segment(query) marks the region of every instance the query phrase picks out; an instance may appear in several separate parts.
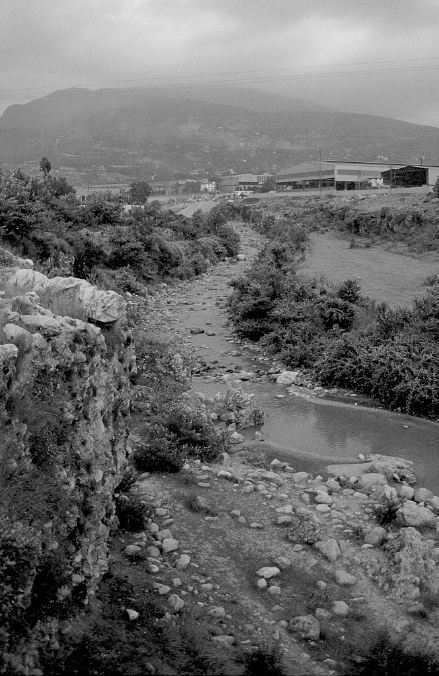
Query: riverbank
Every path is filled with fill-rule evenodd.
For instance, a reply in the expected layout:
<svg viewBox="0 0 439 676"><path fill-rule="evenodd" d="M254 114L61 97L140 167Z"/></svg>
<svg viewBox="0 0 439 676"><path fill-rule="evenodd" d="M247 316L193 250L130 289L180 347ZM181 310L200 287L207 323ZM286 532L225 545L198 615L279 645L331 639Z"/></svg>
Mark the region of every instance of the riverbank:
<svg viewBox="0 0 439 676"><path fill-rule="evenodd" d="M382 468L363 476L364 463L327 470L326 464L341 455L332 452L323 463L321 447L316 454L302 452L302 441L291 432L289 443L275 445L276 421L273 411L286 410L289 423L293 423L299 404L313 411L326 411L329 420L335 410L317 398L306 399L287 395L286 386L269 381L277 368L257 346L243 344L231 335L224 306L229 291L228 279L244 269L259 247L258 237L251 231L238 226L243 239L242 254L247 260L225 261L201 279L173 288L167 288L158 296L148 299L148 316L164 322L170 332L180 336L198 357L193 386L207 397L234 384L256 392L259 406L265 389L273 408L262 406L268 416L262 427L238 431L245 438L221 464L189 461L179 474L145 474L139 477L131 492L143 499L150 509L149 522L144 532L116 537L112 544L112 570L133 582L134 588L141 588L145 565L157 596L166 611L162 622L180 624L185 612L194 613L213 641L231 654L240 649L255 650L262 645L278 644L286 674L347 674L352 657L361 665L363 649L373 642L376 630L383 630L409 648L429 651L439 644L437 508L432 492L417 492L401 482ZM377 507L392 503L401 508L404 501L419 519L416 529L403 515L381 527L377 519ZM361 415L360 406L339 407L342 414L333 429L340 428L346 411ZM406 417L369 410L370 415L404 422ZM137 613L136 594L132 595L129 609ZM388 455L400 455L395 447L386 447ZM150 673L162 673L152 660ZM347 448L353 439L345 434Z"/></svg>

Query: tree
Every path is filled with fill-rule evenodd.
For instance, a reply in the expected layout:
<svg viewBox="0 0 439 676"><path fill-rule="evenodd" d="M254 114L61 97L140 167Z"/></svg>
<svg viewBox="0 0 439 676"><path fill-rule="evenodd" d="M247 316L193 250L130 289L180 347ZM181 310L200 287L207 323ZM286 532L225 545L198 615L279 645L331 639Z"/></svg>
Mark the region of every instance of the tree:
<svg viewBox="0 0 439 676"><path fill-rule="evenodd" d="M48 177L49 174L51 170L51 165L47 157L43 157L41 161L40 162L40 171L42 171L44 178Z"/></svg>
<svg viewBox="0 0 439 676"><path fill-rule="evenodd" d="M260 188L260 192L265 193L265 192L269 192L273 190L276 190L276 176L272 176L268 178L267 179Z"/></svg>
<svg viewBox="0 0 439 676"><path fill-rule="evenodd" d="M142 180L131 182L129 193L129 198L132 204L145 204L152 193L152 189L149 183Z"/></svg>

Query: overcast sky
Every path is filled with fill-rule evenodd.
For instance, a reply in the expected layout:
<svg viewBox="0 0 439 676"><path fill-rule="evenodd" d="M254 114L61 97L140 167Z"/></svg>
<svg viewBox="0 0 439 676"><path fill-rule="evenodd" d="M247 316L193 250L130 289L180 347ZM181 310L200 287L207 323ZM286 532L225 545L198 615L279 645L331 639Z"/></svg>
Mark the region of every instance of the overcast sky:
<svg viewBox="0 0 439 676"><path fill-rule="evenodd" d="M58 89L81 85L93 88L109 86L164 86L174 83L265 80L256 86L274 88L278 92L311 100L335 109L394 117L418 123L439 125L439 0L83 0L0 0L0 113L11 103L21 103Z"/></svg>

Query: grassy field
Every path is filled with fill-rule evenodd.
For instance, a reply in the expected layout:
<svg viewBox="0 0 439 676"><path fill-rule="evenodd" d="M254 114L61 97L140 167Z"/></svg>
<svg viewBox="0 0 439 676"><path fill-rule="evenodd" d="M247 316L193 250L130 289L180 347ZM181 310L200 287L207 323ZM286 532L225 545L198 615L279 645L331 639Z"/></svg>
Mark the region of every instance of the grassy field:
<svg viewBox="0 0 439 676"><path fill-rule="evenodd" d="M364 294L381 302L385 301L392 306L405 306L410 307L413 299L425 293L423 282L427 276L439 273L439 259L435 260L429 256L422 259L389 251L383 246L376 245L369 248L351 249L349 240L341 238L335 231L321 233L311 233L312 249L301 269L306 275L316 276L325 275L330 281L339 282L349 278L357 278Z"/></svg>

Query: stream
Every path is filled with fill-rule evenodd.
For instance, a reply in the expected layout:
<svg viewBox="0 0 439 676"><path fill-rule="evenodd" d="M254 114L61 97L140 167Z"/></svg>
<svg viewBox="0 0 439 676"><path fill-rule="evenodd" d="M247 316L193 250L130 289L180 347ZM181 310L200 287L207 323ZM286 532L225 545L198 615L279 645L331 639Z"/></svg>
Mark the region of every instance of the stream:
<svg viewBox="0 0 439 676"><path fill-rule="evenodd" d="M265 357L257 345L246 346L234 338L232 328L227 325L225 302L230 292L229 281L244 271L258 251L259 236L244 226L237 225L242 241L241 251L246 257L245 261L226 261L216 266L209 275L187 283L183 288L170 292L165 301L164 316L171 325L211 368L206 375L194 377L193 382L194 389L208 395L224 392L228 385L223 376L231 371L258 372L257 377L240 383L244 390L255 393L255 401L265 414L265 422L260 429L278 459L287 460L299 470L309 467L314 471L325 471L327 466L335 463L358 462L358 455L373 453L402 457L413 461L418 483L439 495L439 459L438 426L436 422L376 408L361 406L362 395L349 397L349 403L315 396L302 387L300 396L289 395L285 386L268 381L266 374L274 361ZM248 439L253 439L255 429L240 431Z"/></svg>

